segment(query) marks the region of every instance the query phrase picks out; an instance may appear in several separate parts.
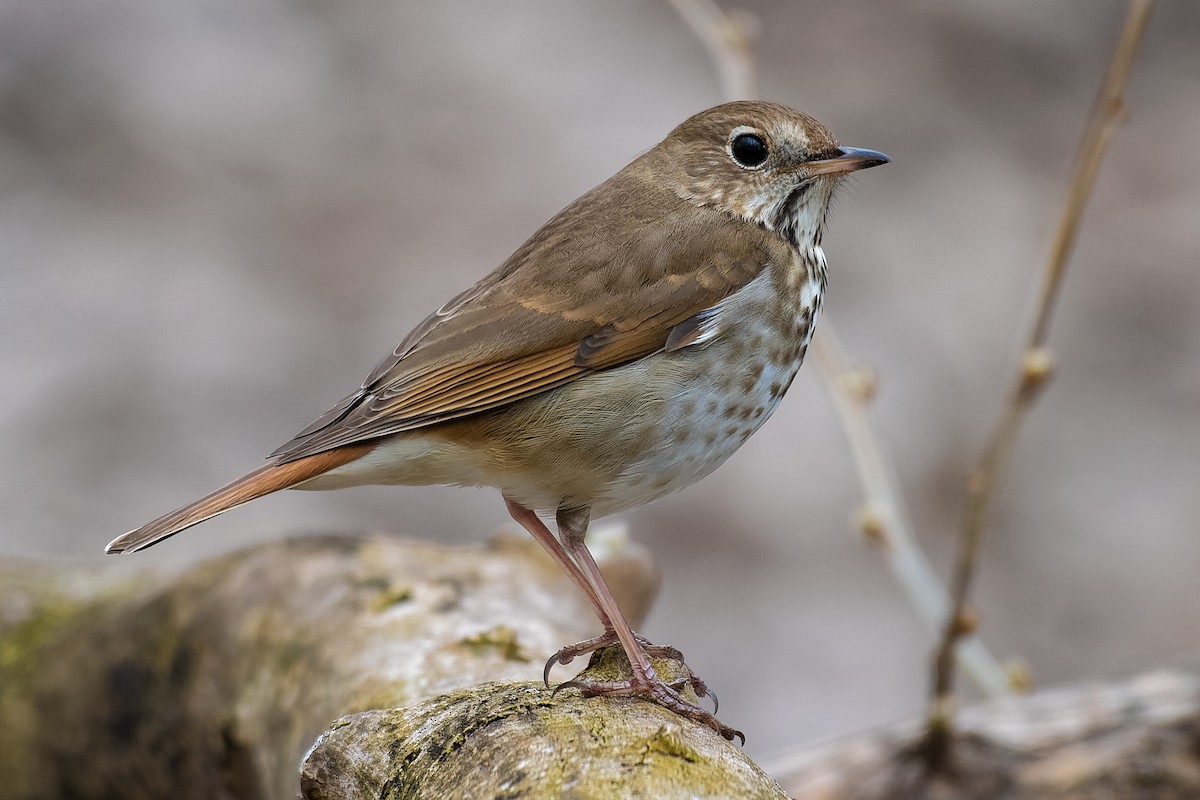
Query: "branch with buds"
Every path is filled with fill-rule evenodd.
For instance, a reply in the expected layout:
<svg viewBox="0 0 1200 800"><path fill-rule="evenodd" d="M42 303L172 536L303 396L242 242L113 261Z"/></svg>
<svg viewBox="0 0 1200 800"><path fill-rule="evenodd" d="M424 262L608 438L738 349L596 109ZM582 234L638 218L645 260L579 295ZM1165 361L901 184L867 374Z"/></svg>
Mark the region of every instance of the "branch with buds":
<svg viewBox="0 0 1200 800"><path fill-rule="evenodd" d="M885 558L886 565L932 632L939 632L952 610L951 598L916 539L915 528L906 509L891 456L874 426L870 411L876 388L875 377L864 369L853 367L829 318L825 318L812 342L809 353L835 408L857 469L865 500L856 516L860 532ZM668 0L708 50L716 67L724 100L756 97L751 44L755 27L747 15L726 13L711 0ZM988 697L997 697L1027 683L1020 671L1005 669L976 635L966 635L956 642L955 653L967 672Z"/></svg>
<svg viewBox="0 0 1200 800"><path fill-rule="evenodd" d="M941 633L932 675L932 698L923 748L929 769L944 768L949 758L955 667L960 663L989 697L1027 688L1032 683L1024 666L1002 667L976 635L978 616L968 603L982 543L987 509L1010 457L1020 425L1054 372L1054 358L1047 344L1051 320L1083 214L1111 135L1124 116L1123 91L1153 7L1153 0L1132 0L1121 37L1080 146L1076 167L1042 279L1042 286L1015 380L983 456L967 477L967 503L951 593L946 591L916 540L891 459L872 421L869 409L875 394L875 378L867 371L852 367L828 319L810 349L834 405L853 456L866 499L856 516L860 531L886 558L889 568L924 620ZM751 42L753 31L746 17L725 13L713 0L668 0L712 55L726 99L755 97Z"/></svg>
<svg viewBox="0 0 1200 800"><path fill-rule="evenodd" d="M964 623L971 615L967 605L982 543L986 514L998 481L1010 459L1020 425L1052 375L1055 362L1047 344L1051 320L1086 205L1113 131L1124 117L1123 92L1153 7L1153 0L1132 0L1121 36L1082 139L1074 173L1044 272L1036 312L1008 399L982 457L967 479L967 503L953 585L954 606L945 622L941 643L936 655L925 751L928 767L936 770L947 764L953 711L954 652L959 642L973 628Z"/></svg>

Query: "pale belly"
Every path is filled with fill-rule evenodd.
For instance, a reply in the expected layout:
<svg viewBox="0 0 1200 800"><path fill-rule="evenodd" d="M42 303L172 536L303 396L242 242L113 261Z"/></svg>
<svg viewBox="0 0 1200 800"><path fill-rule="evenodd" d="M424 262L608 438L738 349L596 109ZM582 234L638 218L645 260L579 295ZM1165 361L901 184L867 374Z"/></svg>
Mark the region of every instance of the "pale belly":
<svg viewBox="0 0 1200 800"><path fill-rule="evenodd" d="M642 505L686 487L711 473L727 460L773 413L796 374L801 362L744 367L727 372L705 370L683 391L662 403L660 422L645 434L653 445L616 475L592 501L593 516L602 516Z"/></svg>

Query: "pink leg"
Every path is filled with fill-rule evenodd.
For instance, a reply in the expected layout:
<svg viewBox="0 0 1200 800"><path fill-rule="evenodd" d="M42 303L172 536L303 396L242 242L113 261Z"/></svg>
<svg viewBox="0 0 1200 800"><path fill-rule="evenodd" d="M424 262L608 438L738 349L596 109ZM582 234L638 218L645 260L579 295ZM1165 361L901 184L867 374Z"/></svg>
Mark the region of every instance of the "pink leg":
<svg viewBox="0 0 1200 800"><path fill-rule="evenodd" d="M565 570L572 581L586 596L606 630L611 630L612 626L596 591L580 568L572 559L559 541L540 519L534 511L519 504L505 496L506 506L512 518L525 528L556 562Z"/></svg>
<svg viewBox="0 0 1200 800"><path fill-rule="evenodd" d="M511 517L525 528L535 539L567 573L570 578L588 599L604 628L604 634L562 648L545 663L544 682L549 685L549 673L555 665L566 665L575 658L618 641L618 635L596 589L559 541L533 511L506 497L505 502ZM675 648L655 646L643 637L634 633L637 641L655 655L682 661L683 655ZM701 697L706 694L702 683L697 680L697 692Z"/></svg>
<svg viewBox="0 0 1200 800"><path fill-rule="evenodd" d="M714 715L685 700L678 691L664 682L656 673L640 637L635 634L616 602L598 566L586 545L585 536L589 518L588 508L560 508L556 517L565 549L575 558L592 585L599 602L629 660L632 676L629 681L597 682L576 679L561 686L578 688L586 695L620 695L645 697L683 716L710 726L727 739L744 738L741 732L720 723ZM698 684L702 696L706 691L702 682L697 681L694 686Z"/></svg>

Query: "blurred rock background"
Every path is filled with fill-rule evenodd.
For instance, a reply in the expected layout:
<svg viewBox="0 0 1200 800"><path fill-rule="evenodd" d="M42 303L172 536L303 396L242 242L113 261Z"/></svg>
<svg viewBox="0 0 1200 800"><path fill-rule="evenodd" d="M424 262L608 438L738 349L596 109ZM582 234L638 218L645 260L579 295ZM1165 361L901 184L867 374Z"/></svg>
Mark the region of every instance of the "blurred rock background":
<svg viewBox="0 0 1200 800"><path fill-rule="evenodd" d="M99 555L109 538L239 475L341 397L427 312L496 265L554 212L654 143L686 116L721 100L707 54L666 5L657 2L303 3L280 0L2 0L0 17L0 555L130 568ZM881 374L878 412L925 545L945 573L961 506L961 476L977 456L1008 383L1077 142L1125 13L1118 0L818 3L743 2L761 20L758 60L762 95L813 113L848 143L887 151L895 164L860 176L842 195L826 237L832 280L826 307L855 356ZM1128 90L1130 113L1103 168L1051 338L1062 370L1027 424L995 508L978 597L985 638L997 653L1024 656L1042 683L1118 675L1195 651L1200 638L1200 489L1200 4L1169 0L1158 9ZM839 430L819 384L803 371L776 417L711 479L628 517L634 536L657 553L665 585L645 633L678 646L722 697L722 719L747 730L751 755L911 715L923 705L930 637L849 520L860 495ZM252 504L138 557L132 567L178 566L258 540L311 531L375 529L454 542L479 541L507 520L495 491L367 488L328 494L289 493Z"/></svg>

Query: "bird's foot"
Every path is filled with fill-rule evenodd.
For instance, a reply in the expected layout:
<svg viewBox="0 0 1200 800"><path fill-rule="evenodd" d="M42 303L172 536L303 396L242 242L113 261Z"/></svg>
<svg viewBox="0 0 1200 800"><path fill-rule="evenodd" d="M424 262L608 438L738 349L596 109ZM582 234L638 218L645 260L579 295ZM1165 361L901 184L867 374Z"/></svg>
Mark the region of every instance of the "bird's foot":
<svg viewBox="0 0 1200 800"><path fill-rule="evenodd" d="M685 686L691 685L691 679L686 679L670 684L659 678L654 672L650 672L642 681L636 677L623 680L607 681L598 681L583 677L578 677L557 686L555 692L572 688L577 689L586 697L601 696L636 697L651 701L684 717L708 726L730 742L737 738L743 746L746 738L742 732L719 721L714 714L685 699L681 692Z"/></svg>
<svg viewBox="0 0 1200 800"><path fill-rule="evenodd" d="M742 732L721 723L715 716L717 701L715 695L702 680L692 674L676 648L655 646L638 636L639 643L671 680L663 680L653 666L644 668L639 665L630 668L628 660L619 645L598 644L587 669L577 677L554 688L555 693L565 689L577 689L585 696L614 696L637 697L651 701L687 718L708 726L730 741L737 737L744 745L745 738ZM695 702L704 697L712 697L715 711L709 712ZM557 663L557 655L550 663ZM588 642L606 638L602 636Z"/></svg>
<svg viewBox="0 0 1200 800"><path fill-rule="evenodd" d="M558 665L566 665L578 657L618 643L616 631L609 627L603 634L562 648L547 660L543 674L545 686L550 687L549 675L553 668ZM657 646L639 634L634 633L635 639L649 657L667 659L683 663L683 654L676 648L669 646ZM715 698L699 678L694 678L693 689L699 697L711 696Z"/></svg>

